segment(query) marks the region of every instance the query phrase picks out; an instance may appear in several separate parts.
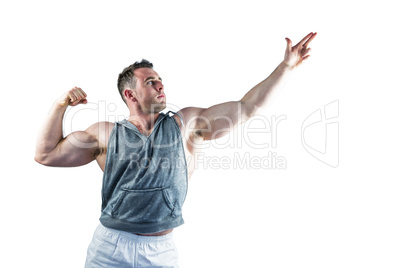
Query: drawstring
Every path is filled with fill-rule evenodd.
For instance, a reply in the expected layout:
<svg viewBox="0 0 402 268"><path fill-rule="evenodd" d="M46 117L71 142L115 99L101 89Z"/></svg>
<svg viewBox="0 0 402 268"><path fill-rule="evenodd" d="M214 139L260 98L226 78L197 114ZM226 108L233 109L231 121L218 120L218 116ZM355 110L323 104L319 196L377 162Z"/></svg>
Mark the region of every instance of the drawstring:
<svg viewBox="0 0 402 268"><path fill-rule="evenodd" d="M170 113L171 113L179 115L182 126L184 126L184 123L181 115L178 113L170 111L167 112Z"/></svg>
<svg viewBox="0 0 402 268"><path fill-rule="evenodd" d="M118 125L120 125L116 122L115 138L115 142L114 146L115 144L114 153L117 154L118 152Z"/></svg>
<svg viewBox="0 0 402 268"><path fill-rule="evenodd" d="M116 154L118 153L118 149L119 139L118 141L119 135L119 129L118 131L119 124L117 121L115 124L115 132L114 149L114 153ZM169 111L164 117L168 116L166 115L170 113L171 113L179 115L181 123L184 127L184 123L182 117L179 113L174 113L176 112ZM139 135L136 133L139 138L145 142L143 136ZM159 120L157 124L158 124L163 120ZM156 126L155 124L154 128ZM123 135L124 137L124 132Z"/></svg>

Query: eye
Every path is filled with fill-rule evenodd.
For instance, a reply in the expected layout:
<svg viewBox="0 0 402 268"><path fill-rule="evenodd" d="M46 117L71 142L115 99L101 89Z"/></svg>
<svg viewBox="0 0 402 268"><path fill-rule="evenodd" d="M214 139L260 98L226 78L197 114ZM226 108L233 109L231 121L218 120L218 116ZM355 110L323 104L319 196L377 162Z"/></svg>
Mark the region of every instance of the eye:
<svg viewBox="0 0 402 268"><path fill-rule="evenodd" d="M153 85L154 83L154 81L148 81L147 84L149 85Z"/></svg>

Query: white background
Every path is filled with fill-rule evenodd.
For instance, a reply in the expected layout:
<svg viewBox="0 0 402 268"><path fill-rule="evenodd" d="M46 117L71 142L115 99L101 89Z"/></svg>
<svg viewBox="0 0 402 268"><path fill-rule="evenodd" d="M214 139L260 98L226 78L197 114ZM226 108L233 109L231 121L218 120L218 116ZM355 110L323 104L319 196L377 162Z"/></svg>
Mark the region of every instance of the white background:
<svg viewBox="0 0 402 268"><path fill-rule="evenodd" d="M271 150L286 159L286 169L218 169L213 166L201 167L192 177L184 210L186 224L173 231L182 267L401 267L402 234L400 153L401 149L400 103L401 41L400 27L401 21L396 1L250 1L76 1L18 1L2 3L0 7L1 129L2 152L1 157L1 267L83 267L87 248L100 216L102 173L95 162L79 168L52 168L40 166L33 159L37 134L54 100L71 87L80 85L86 92L92 109L72 111L66 130L84 129L99 120L114 121L114 117L129 114L116 89L117 76L122 69L137 60L144 58L154 63L155 69L163 79L168 102L180 108L191 106L207 107L221 102L240 99L250 88L269 75L283 59L287 36L295 43L312 31L319 32L312 44L311 58L298 68L266 113L266 117L285 115L287 119L279 123L276 148L256 149L244 143L231 148L217 149L212 146L204 151L205 156L233 157L234 153L264 156ZM334 168L311 156L303 146L301 139L301 125L308 115L334 101L339 101L339 117L335 120L339 125L339 165ZM325 142L325 123L316 137L309 140L313 147ZM270 134L257 133L254 138L255 143L270 142ZM101 108L116 106L117 110Z"/></svg>

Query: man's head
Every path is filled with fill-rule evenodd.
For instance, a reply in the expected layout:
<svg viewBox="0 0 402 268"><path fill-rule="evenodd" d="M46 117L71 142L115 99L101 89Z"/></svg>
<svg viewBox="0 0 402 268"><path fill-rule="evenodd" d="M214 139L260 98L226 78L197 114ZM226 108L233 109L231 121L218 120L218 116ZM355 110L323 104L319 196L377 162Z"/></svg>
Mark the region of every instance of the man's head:
<svg viewBox="0 0 402 268"><path fill-rule="evenodd" d="M153 69L153 64L144 59L140 62L136 62L126 68L119 74L118 83L118 90L123 100L129 107L133 104L144 112L150 112L151 110L155 113L163 110L166 106L166 102L162 80L159 76Z"/></svg>
<svg viewBox="0 0 402 268"><path fill-rule="evenodd" d="M135 89L136 85L136 80L134 76L134 72L136 69L143 68L148 68L153 69L153 64L150 62L144 59L141 60L143 61L139 62L138 61L131 65L127 67L119 74L117 86L120 94L124 102L126 102L124 95L124 90L127 88Z"/></svg>

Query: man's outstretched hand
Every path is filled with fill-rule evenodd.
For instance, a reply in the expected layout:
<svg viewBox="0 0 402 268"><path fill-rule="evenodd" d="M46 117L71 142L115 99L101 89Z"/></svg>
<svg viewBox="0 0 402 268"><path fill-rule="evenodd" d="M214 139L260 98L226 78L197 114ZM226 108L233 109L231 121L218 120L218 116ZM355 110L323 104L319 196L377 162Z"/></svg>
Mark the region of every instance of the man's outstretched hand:
<svg viewBox="0 0 402 268"><path fill-rule="evenodd" d="M314 39L317 34L318 33L310 33L305 37L296 45L292 47L292 43L290 39L289 38L285 38L287 42L287 46L284 59L284 63L293 68L296 67L310 56L309 53L311 50L311 48L308 48L309 43Z"/></svg>

